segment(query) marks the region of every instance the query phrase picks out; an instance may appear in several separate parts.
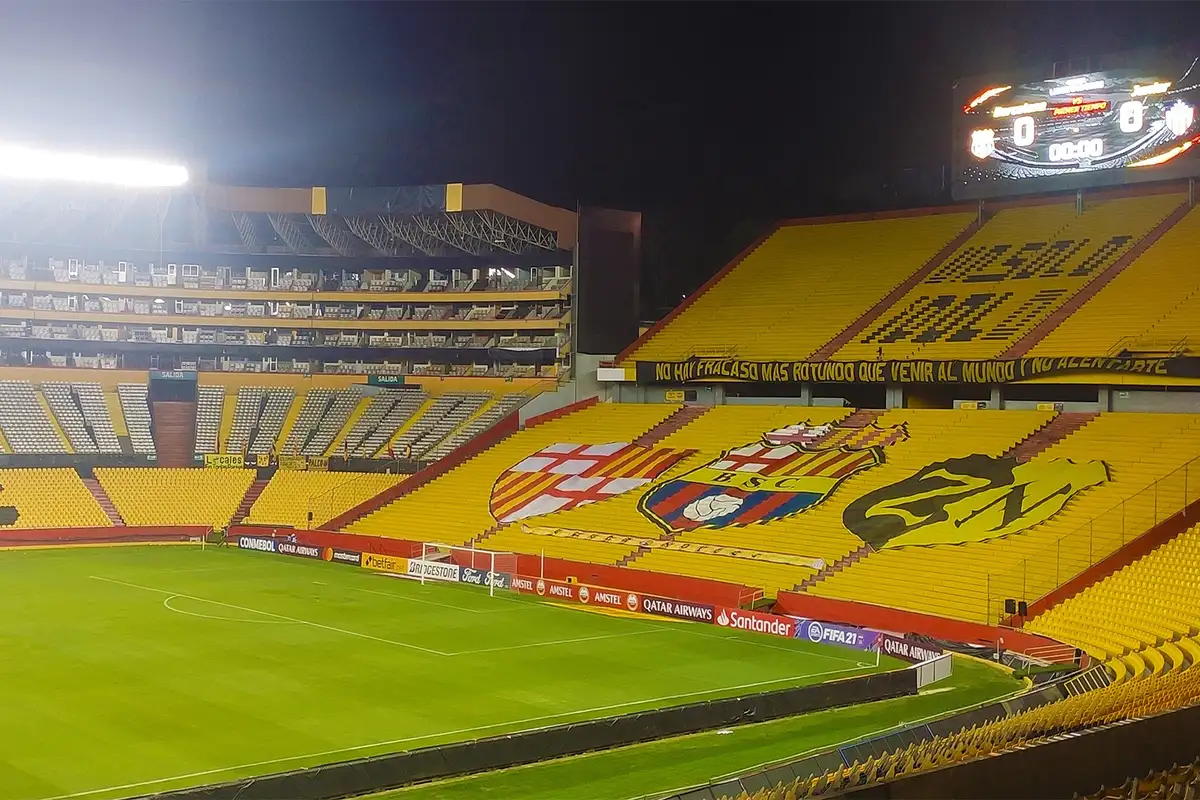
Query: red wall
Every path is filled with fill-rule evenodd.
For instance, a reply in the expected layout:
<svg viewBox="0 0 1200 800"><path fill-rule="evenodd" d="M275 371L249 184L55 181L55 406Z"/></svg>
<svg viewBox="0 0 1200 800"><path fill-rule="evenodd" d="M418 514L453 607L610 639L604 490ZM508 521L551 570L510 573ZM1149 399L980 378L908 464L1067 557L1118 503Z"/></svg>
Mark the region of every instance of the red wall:
<svg viewBox="0 0 1200 800"><path fill-rule="evenodd" d="M230 536L244 535L257 536L286 536L294 534L301 543L319 547L334 547L361 552L402 557L406 558L421 555L421 543L409 540L386 537L378 537L330 531L296 529L263 525L240 525L229 528Z"/></svg>
<svg viewBox="0 0 1200 800"><path fill-rule="evenodd" d="M27 529L0 530L0 547L15 546L97 543L172 541L184 541L190 538L204 536L211 530L206 526L107 526L103 527Z"/></svg>
<svg viewBox="0 0 1200 800"><path fill-rule="evenodd" d="M1054 646L1062 647L1061 642L1016 630L944 618L920 613L856 602L819 597L802 593L780 592L776 604L776 611L800 617L867 627L900 633L914 633L957 642L994 646L1002 639L1006 649L1022 652L1035 648Z"/></svg>

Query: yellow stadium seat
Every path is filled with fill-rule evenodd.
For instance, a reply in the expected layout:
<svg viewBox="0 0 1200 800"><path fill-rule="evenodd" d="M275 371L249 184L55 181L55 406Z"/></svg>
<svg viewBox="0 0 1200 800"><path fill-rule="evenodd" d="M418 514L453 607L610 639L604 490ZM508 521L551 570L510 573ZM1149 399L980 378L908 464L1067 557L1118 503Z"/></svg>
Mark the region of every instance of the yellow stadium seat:
<svg viewBox="0 0 1200 800"><path fill-rule="evenodd" d="M44 528L108 526L112 524L100 506L73 469L32 469L17 468L0 470L0 506L12 506L16 511L17 517L12 525L3 526L14 528Z"/></svg>
<svg viewBox="0 0 1200 800"><path fill-rule="evenodd" d="M255 471L248 469L96 468L95 475L128 525L204 525L216 527L227 526L255 477Z"/></svg>
<svg viewBox="0 0 1200 800"><path fill-rule="evenodd" d="M309 513L312 513L311 525L315 528L391 487L408 476L382 473L365 473L280 470L275 474L254 503L247 517L248 523L283 525L299 528L309 527Z"/></svg>

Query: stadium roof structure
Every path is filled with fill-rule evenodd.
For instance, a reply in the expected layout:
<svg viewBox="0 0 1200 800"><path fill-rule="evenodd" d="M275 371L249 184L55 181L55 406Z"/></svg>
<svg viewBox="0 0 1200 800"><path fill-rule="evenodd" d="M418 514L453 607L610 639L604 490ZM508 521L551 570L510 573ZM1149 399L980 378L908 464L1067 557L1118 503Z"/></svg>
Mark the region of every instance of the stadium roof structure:
<svg viewBox="0 0 1200 800"><path fill-rule="evenodd" d="M200 183L176 189L122 188L13 181L0 183L0 242L120 248L130 250L299 256L332 256L366 258L545 256L572 250L577 237L577 213L550 206L491 184L451 184L378 188L308 187L298 188L231 187Z"/></svg>

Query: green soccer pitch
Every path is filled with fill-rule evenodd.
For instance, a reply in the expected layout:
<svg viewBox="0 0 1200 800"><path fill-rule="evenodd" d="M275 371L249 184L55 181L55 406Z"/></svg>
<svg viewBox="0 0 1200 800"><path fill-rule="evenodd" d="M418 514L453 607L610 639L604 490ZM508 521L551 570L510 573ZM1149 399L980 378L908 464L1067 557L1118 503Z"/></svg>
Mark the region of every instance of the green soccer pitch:
<svg viewBox="0 0 1200 800"><path fill-rule="evenodd" d="M0 742L0 800L108 800L698 700L824 681L902 665L854 651L685 623L607 616L467 586L413 583L341 565L220 548L169 546L0 551L0 680L5 690ZM493 778L530 774L516 769Z"/></svg>

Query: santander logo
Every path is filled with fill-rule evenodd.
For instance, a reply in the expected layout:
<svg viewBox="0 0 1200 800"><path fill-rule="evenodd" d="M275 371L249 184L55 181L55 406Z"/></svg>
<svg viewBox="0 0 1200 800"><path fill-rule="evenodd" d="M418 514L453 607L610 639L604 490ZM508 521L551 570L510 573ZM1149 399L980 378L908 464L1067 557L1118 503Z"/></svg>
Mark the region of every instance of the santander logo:
<svg viewBox="0 0 1200 800"><path fill-rule="evenodd" d="M716 620L717 624L721 626L728 626L730 621L728 616L722 608L722 610Z"/></svg>
<svg viewBox="0 0 1200 800"><path fill-rule="evenodd" d="M789 638L794 635L794 624L791 620L773 615L732 608L721 608L715 620L716 624L738 630L755 632Z"/></svg>

